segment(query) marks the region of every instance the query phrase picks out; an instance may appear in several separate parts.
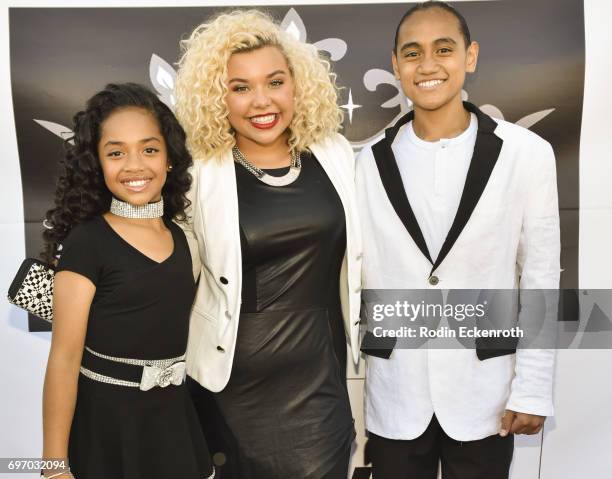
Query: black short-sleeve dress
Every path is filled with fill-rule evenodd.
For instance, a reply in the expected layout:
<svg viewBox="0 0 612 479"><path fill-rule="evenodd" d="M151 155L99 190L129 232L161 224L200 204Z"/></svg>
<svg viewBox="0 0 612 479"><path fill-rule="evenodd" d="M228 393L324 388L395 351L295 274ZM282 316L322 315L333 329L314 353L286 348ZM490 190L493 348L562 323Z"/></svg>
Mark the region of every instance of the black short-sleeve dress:
<svg viewBox="0 0 612 479"><path fill-rule="evenodd" d="M211 477L214 473L206 442L193 405L181 376L180 363L186 348L190 310L195 293L189 249L182 230L171 221L164 221L172 234L174 245L173 251L167 259L159 263L149 258L126 242L102 216L76 226L63 243L57 271L72 271L87 277L97 287L90 310L76 403L69 442L69 461L73 474L79 479L119 479L170 478L201 479ZM165 377L153 375L145 391L139 386L143 373L143 366L132 363L135 358L168 373Z"/></svg>
<svg viewBox="0 0 612 479"><path fill-rule="evenodd" d="M302 169L298 178L289 186L277 187L264 184L242 166L236 164L243 273L241 309L233 367L229 383L221 392L215 394L190 383L216 465L222 463L220 474L225 479L299 479L346 478L350 450L355 434L345 380L346 344L339 295L340 270L346 247L346 232L343 206L334 187L316 158L310 153L302 156ZM274 175L284 174L286 169L268 171Z"/></svg>

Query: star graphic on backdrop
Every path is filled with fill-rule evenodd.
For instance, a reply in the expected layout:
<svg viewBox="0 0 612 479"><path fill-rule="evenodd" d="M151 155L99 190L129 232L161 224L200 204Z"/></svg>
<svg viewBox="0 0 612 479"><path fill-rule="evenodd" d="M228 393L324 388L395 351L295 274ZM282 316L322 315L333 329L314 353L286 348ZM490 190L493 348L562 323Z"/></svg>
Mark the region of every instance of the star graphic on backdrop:
<svg viewBox="0 0 612 479"><path fill-rule="evenodd" d="M358 105L353 103L352 95L352 91L350 88L349 92L349 96L348 103L344 105L341 105L341 108L345 108L348 112L349 116L349 122L352 123L352 121L353 111L358 108L362 107L362 105Z"/></svg>

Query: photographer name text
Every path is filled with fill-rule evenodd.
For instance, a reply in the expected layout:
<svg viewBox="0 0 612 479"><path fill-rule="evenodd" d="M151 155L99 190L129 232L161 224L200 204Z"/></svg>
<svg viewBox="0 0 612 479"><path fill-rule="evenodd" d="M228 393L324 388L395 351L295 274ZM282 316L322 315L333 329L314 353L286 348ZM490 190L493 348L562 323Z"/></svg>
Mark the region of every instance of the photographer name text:
<svg viewBox="0 0 612 479"><path fill-rule="evenodd" d="M389 329L380 326L373 328L372 333L375 337L412 338L487 338L491 337L512 338L524 338L524 332L519 326L507 329L480 329L477 327L472 327L460 326L455 329L446 326L435 329L432 329L425 326L417 327L405 326L395 329Z"/></svg>

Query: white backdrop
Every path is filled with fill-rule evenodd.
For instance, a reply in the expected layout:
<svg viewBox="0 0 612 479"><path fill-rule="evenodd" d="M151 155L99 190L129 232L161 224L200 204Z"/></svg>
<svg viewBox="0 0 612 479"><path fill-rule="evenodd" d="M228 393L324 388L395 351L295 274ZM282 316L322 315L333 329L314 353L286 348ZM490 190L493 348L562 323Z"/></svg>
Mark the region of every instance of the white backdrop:
<svg viewBox="0 0 612 479"><path fill-rule="evenodd" d="M559 352L555 392L556 416L547 422L542 436L517 438L512 479L572 479L580 477L612 478L612 376L612 350L600 351L570 350ZM585 0L586 65L580 157L580 288L612 288L612 246L612 127L608 121L612 112L612 53L609 24L612 19L612 3L608 0ZM0 301L0 457L39 457L41 452L41 395L44 372L50 341L50 333L28 333L26 315L4 301ZM3 154L0 160L0 236L3 246L0 250L0 291L5 292L25 253L21 183L11 95L8 18L8 7L161 6L226 5L231 2L157 1L152 0L60 1L10 1L0 8L0 139ZM362 464L362 380L358 372L349 371L349 390L359 433L358 448L354 457L356 466ZM251 5L286 5L290 2L253 0L243 2ZM294 1L289 4L330 3L373 3L369 1L332 2ZM9 474L0 477L23 479L37 476L28 474Z"/></svg>

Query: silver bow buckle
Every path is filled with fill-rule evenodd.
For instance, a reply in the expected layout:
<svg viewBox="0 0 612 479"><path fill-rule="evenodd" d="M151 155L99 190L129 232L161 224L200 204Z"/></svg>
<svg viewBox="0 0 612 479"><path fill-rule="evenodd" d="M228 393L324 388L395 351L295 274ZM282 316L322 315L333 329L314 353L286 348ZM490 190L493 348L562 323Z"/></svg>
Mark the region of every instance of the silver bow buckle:
<svg viewBox="0 0 612 479"><path fill-rule="evenodd" d="M143 368L143 372L139 388L143 391L147 391L157 386L164 388L171 384L176 385L181 385L185 379L186 371L185 361L179 361L166 368L160 368L158 367L145 365Z"/></svg>

